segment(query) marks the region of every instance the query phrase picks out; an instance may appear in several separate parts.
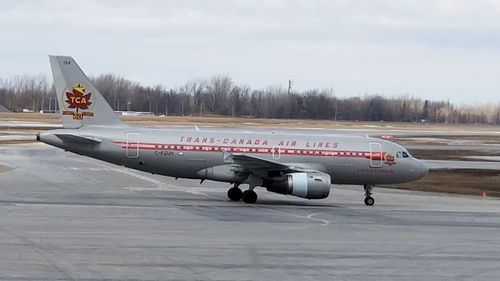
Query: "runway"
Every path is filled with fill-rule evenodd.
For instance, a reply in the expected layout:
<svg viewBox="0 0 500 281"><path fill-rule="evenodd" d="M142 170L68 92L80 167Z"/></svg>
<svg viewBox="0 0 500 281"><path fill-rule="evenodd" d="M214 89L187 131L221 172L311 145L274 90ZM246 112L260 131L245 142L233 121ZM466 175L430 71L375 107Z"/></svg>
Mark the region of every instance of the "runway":
<svg viewBox="0 0 500 281"><path fill-rule="evenodd" d="M7 167L0 176L0 280L498 280L500 271L500 199L448 195L375 188L376 206L368 207L362 203L363 191L359 186L335 186L327 200L312 201L270 193L262 189L258 190L259 199L256 205L231 202L226 199L227 184L173 179L130 170L42 145L0 146L0 165Z"/></svg>

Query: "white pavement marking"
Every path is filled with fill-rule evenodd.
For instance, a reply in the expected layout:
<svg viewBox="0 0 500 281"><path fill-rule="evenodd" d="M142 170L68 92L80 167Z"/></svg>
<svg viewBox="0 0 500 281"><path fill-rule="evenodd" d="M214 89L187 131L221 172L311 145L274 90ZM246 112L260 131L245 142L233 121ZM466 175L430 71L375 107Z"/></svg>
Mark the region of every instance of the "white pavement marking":
<svg viewBox="0 0 500 281"><path fill-rule="evenodd" d="M149 182L154 184L158 187L164 189L169 189L172 187L171 186L161 181L145 176L141 175L129 170L124 169L112 168L110 170L120 173L133 177Z"/></svg>
<svg viewBox="0 0 500 281"><path fill-rule="evenodd" d="M308 219L310 219L322 222L322 225L328 225L329 223L329 221L324 219L316 218L313 217L320 214L321 213L312 213L307 216Z"/></svg>
<svg viewBox="0 0 500 281"><path fill-rule="evenodd" d="M212 197L202 192L198 188L194 189L190 187L179 186L175 186L156 179L139 174L130 169L126 168L115 168L111 166L112 164L102 164L88 161L84 159L72 159L78 161L100 166L104 168L105 171L113 171L124 174L128 176L134 177L141 180L149 182L155 185L156 187L149 188L145 187L144 188L138 187L125 187L123 188L131 191L152 190L170 190L181 191L192 194L205 196L206 197L212 198Z"/></svg>
<svg viewBox="0 0 500 281"><path fill-rule="evenodd" d="M305 216L286 212L277 210L270 207L265 207L257 205L248 204L247 206L252 207L263 210L265 210L276 213L290 216L303 219L307 219L312 220L317 222L321 222L321 226L324 226L329 225L329 221L322 219L315 218L312 216L317 215L320 213L315 213Z"/></svg>

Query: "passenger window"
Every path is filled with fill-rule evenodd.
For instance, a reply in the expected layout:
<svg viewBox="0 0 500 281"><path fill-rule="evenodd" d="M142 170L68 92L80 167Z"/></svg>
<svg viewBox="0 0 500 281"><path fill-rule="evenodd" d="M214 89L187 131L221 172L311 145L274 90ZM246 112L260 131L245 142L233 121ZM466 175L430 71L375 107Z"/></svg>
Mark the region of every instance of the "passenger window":
<svg viewBox="0 0 500 281"><path fill-rule="evenodd" d="M409 158L409 157L408 153L404 152L402 152L403 156L403 158Z"/></svg>
<svg viewBox="0 0 500 281"><path fill-rule="evenodd" d="M402 153L401 152L397 152L396 155L397 158L402 158Z"/></svg>

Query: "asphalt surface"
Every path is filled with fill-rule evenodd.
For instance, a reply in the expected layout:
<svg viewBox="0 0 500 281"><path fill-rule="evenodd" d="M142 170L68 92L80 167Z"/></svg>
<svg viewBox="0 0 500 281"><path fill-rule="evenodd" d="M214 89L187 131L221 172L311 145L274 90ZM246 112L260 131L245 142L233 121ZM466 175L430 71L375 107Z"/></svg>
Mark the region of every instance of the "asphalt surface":
<svg viewBox="0 0 500 281"><path fill-rule="evenodd" d="M258 189L259 199L255 206L226 200L227 184L174 179L142 173L41 145L0 147L0 164L11 167L0 174L0 280L498 280L500 273L500 199L447 195L375 188L376 206L364 207L362 187L354 186L334 187L329 199L313 201L270 193Z"/></svg>

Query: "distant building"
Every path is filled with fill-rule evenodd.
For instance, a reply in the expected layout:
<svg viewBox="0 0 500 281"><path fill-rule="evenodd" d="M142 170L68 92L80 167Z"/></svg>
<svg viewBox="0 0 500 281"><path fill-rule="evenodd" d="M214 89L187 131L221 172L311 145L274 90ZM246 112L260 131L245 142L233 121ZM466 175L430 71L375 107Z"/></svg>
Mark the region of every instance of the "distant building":
<svg viewBox="0 0 500 281"><path fill-rule="evenodd" d="M120 117L125 116L139 117L142 116L154 116L154 113L150 112L146 112L130 111L115 111L115 114Z"/></svg>
<svg viewBox="0 0 500 281"><path fill-rule="evenodd" d="M39 112L43 114L49 114L58 113L58 111L56 110L40 110Z"/></svg>

